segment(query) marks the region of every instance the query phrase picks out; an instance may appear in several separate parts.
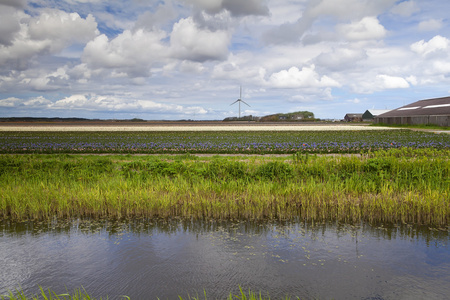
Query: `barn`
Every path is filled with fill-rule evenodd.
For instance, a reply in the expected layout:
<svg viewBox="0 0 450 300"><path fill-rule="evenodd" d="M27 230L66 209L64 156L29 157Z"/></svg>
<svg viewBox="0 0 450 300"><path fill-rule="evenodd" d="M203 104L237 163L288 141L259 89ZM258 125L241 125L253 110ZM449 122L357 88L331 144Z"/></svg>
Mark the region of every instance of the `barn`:
<svg viewBox="0 0 450 300"><path fill-rule="evenodd" d="M362 120L362 114L356 113L348 113L344 116L344 120L347 122L361 122Z"/></svg>
<svg viewBox="0 0 450 300"><path fill-rule="evenodd" d="M443 126L450 126L449 119L450 121L450 97L442 97L433 99L421 100L393 110L377 116L374 120L374 123L378 124L380 123L392 125L394 124L407 125L425 125L429 124Z"/></svg>
<svg viewBox="0 0 450 300"><path fill-rule="evenodd" d="M366 110L362 116L363 121L371 121L376 117L379 115L389 112L391 110L372 109L368 109L370 110Z"/></svg>

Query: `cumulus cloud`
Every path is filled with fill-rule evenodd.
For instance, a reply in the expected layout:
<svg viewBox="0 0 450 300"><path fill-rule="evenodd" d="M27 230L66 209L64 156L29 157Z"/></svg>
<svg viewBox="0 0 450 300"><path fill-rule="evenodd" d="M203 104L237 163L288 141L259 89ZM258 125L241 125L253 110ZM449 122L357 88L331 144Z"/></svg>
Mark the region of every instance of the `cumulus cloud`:
<svg viewBox="0 0 450 300"><path fill-rule="evenodd" d="M443 25L442 20L431 19L429 20L423 21L419 23L418 27L420 31L433 31L441 29Z"/></svg>
<svg viewBox="0 0 450 300"><path fill-rule="evenodd" d="M385 28L381 25L376 17L364 17L362 20L353 22L349 24L341 24L337 26L337 32L346 39L351 41L372 40L382 39L386 34Z"/></svg>
<svg viewBox="0 0 450 300"><path fill-rule="evenodd" d="M203 64L196 62L188 61L184 60L180 65L180 69L182 72L193 73L200 73L205 70L205 67L203 65Z"/></svg>
<svg viewBox="0 0 450 300"><path fill-rule="evenodd" d="M84 95L71 95L73 96L66 97L62 99L55 102L52 108L59 109L57 108L68 109L76 109L78 108L89 109L89 105L87 97Z"/></svg>
<svg viewBox="0 0 450 300"><path fill-rule="evenodd" d="M68 45L75 43L85 43L98 35L97 24L94 17L90 14L83 20L78 13L68 13L58 10L49 10L41 14L38 18L32 19L29 24L29 29L28 31L31 39L36 40L51 40L51 46L55 51L59 51Z"/></svg>
<svg viewBox="0 0 450 300"><path fill-rule="evenodd" d="M307 30L311 29L312 25L321 18L326 17L331 17L339 21L354 21L363 19L367 16L376 16L384 11L395 3L395 0L382 0L378 1L364 0L343 0L339 1L331 0L311 0L300 18L295 22L281 24L280 26L270 29L264 34L263 39L266 43L271 44L298 42ZM369 19L364 21L364 26L374 27L374 22ZM379 35L379 25L374 28L368 28L372 30L376 29L377 35Z"/></svg>
<svg viewBox="0 0 450 300"><path fill-rule="evenodd" d="M9 6L18 8L22 8L26 6L27 0L1 0L0 3L0 5Z"/></svg>
<svg viewBox="0 0 450 300"><path fill-rule="evenodd" d="M335 17L340 20L356 20L369 15L377 15L384 12L388 8L392 6L397 0L380 0L376 1L368 0L343 0L339 1L331 0L312 0L308 10L305 12L309 15L316 18L319 16L326 15Z"/></svg>
<svg viewBox="0 0 450 300"><path fill-rule="evenodd" d="M58 10L49 10L36 17L32 18L22 12L18 12L12 15L13 20L7 20L13 25L4 29L7 33L2 41L3 45L0 45L0 65L7 64L12 69L25 69L28 65L29 60L37 55L54 54L73 44L86 42L98 34L97 24L93 16L89 15L84 19L80 17L77 13L68 13ZM20 31L15 27L19 21Z"/></svg>
<svg viewBox="0 0 450 300"><path fill-rule="evenodd" d="M48 104L49 100L42 99L50 109L59 110L73 110L96 111L122 112L137 113L147 113L152 114L156 113L171 114L196 114L201 115L207 113L207 110L198 106L186 106L168 103L162 103L150 100L123 98L123 97L89 94L75 94L56 101L54 103ZM38 105L42 105L39 102Z"/></svg>
<svg viewBox="0 0 450 300"><path fill-rule="evenodd" d="M391 10L391 13L399 15L404 17L408 17L420 11L420 10L415 0L409 0L411 1L407 1L401 2L393 7Z"/></svg>
<svg viewBox="0 0 450 300"><path fill-rule="evenodd" d="M230 11L232 15L238 16L255 15L268 15L269 13L268 9L264 2L260 0L248 0L244 1L240 0L223 0L222 5L226 10Z"/></svg>
<svg viewBox="0 0 450 300"><path fill-rule="evenodd" d="M311 65L310 67L303 67L301 71L296 67L292 67L288 70L283 70L277 73L272 74L269 79L269 82L272 86L280 88L298 88L321 87L339 87L340 85L337 81L325 75L321 77L319 75L315 70L315 66Z"/></svg>
<svg viewBox="0 0 450 300"><path fill-rule="evenodd" d="M424 56L426 56L432 53L434 53L448 49L450 45L450 40L446 38L439 35L437 35L427 42L423 40L417 42L412 44L410 47L412 51Z"/></svg>
<svg viewBox="0 0 450 300"><path fill-rule="evenodd" d="M172 1L165 1L164 3L159 5L156 11L146 11L139 16L134 26L135 29L141 29L152 30L160 26L164 25L176 17L176 12L173 6Z"/></svg>
<svg viewBox="0 0 450 300"><path fill-rule="evenodd" d="M20 99L15 97L11 97L3 99L0 99L0 107L9 108L18 107L22 107L43 108L48 108L52 103L51 101L46 99L42 96L38 96L38 97L27 99Z"/></svg>
<svg viewBox="0 0 450 300"><path fill-rule="evenodd" d="M348 69L356 67L356 63L367 58L368 57L365 50L361 49L356 49L341 47L342 48L337 48L330 52L324 52L317 56L315 60L318 65L325 67L333 71L339 71L344 69Z"/></svg>
<svg viewBox="0 0 450 300"><path fill-rule="evenodd" d="M266 73L266 70L263 62L251 55L251 53L240 53L239 55L235 55L231 54L226 61L220 63L214 66L212 73L212 78L215 79L226 80L230 80L244 82L251 82L255 84L262 85L266 83L265 77Z"/></svg>
<svg viewBox="0 0 450 300"><path fill-rule="evenodd" d="M217 14L224 10L228 11L234 16L261 15L269 15L269 10L264 0L244 0L246 1L238 0L184 0L187 2L193 4L197 8L205 11L210 14Z"/></svg>
<svg viewBox="0 0 450 300"><path fill-rule="evenodd" d="M30 99L24 102L24 106L29 106L35 108L47 108L51 106L52 104L52 102L44 97L42 96L38 96L38 97Z"/></svg>
<svg viewBox="0 0 450 300"><path fill-rule="evenodd" d="M222 60L226 58L228 54L228 46L230 43L231 37L231 33L225 30L212 31L206 28L200 28L191 17L190 18L182 19L173 26L173 30L170 37L171 52L174 57L184 60L190 60L200 62L211 60Z"/></svg>
<svg viewBox="0 0 450 300"><path fill-rule="evenodd" d="M390 76L382 74L377 76L377 80L379 84L381 89L392 89L405 88L409 88L409 83L403 78L402 77Z"/></svg>
<svg viewBox="0 0 450 300"><path fill-rule="evenodd" d="M103 34L88 42L83 52L82 61L89 67L96 69L110 69L118 73L123 73L133 77L149 76L151 68L154 63L159 62L167 57L167 49L162 41L167 35L162 31L147 31L140 29L135 32L126 30L115 38L110 40L107 36Z"/></svg>
<svg viewBox="0 0 450 300"><path fill-rule="evenodd" d="M8 46L12 45L13 39L18 32L19 32L21 28L17 11L14 8L0 5L0 45Z"/></svg>
<svg viewBox="0 0 450 300"><path fill-rule="evenodd" d="M19 98L13 97L8 97L10 98L0 99L0 107L5 107L3 108L12 107L16 107L23 104L24 100Z"/></svg>

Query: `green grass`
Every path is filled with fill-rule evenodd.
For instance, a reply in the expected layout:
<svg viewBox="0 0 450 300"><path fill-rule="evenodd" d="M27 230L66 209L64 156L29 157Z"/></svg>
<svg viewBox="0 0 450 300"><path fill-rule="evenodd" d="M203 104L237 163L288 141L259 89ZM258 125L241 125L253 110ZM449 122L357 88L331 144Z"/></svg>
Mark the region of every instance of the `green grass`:
<svg viewBox="0 0 450 300"><path fill-rule="evenodd" d="M423 129L442 130L450 130L450 127L446 126L441 126L433 124L412 125L404 124L403 125L399 124L391 124L379 123L377 124L372 124L372 126L392 127L395 128L404 128L419 129Z"/></svg>
<svg viewBox="0 0 450 300"><path fill-rule="evenodd" d="M11 291L6 295L0 295L0 300L102 300L102 298L94 298L89 295L84 289L77 289L72 293L65 293L59 294L49 289L47 291L40 287L39 286L40 292L39 294L31 295L27 296L22 290L16 290L15 292ZM122 299L131 299L127 296L121 296Z"/></svg>
<svg viewBox="0 0 450 300"><path fill-rule="evenodd" d="M28 296L24 294L24 292L20 290L16 290L15 292L10 291L7 295L0 295L0 300L96 300L100 300L103 298L94 298L89 295L84 289L76 289L72 294L68 293L58 294L50 289L46 291L40 286L40 293L35 295ZM269 300L272 299L268 296L263 296L261 292L257 293L251 291L245 292L239 285L239 294L234 294L230 293L225 299L230 300ZM206 292L204 292L203 296L189 296L185 297L179 296L180 300L186 299L191 300L200 300L202 299L207 300L208 298ZM131 299L130 297L126 296L119 296L123 299ZM292 298L287 296L282 299L288 300Z"/></svg>
<svg viewBox="0 0 450 300"><path fill-rule="evenodd" d="M362 155L327 156L296 154L289 157L257 156L231 157L200 157L191 155L169 156L147 156L41 155L0 155L0 218L15 220L85 217L151 217L160 218L177 217L199 219L281 220L299 218L310 221L333 220L349 223L365 221L438 225L448 225L450 220L450 161L450 150L422 149L417 150L404 148L372 152Z"/></svg>

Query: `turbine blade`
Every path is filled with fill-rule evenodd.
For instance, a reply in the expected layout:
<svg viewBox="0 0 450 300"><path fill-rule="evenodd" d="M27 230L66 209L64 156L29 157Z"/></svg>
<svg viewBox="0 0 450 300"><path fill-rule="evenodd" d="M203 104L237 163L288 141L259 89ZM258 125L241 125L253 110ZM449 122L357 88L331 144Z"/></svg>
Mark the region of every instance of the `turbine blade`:
<svg viewBox="0 0 450 300"><path fill-rule="evenodd" d="M237 100L231 104L230 105L230 106L240 101L240 99Z"/></svg>
<svg viewBox="0 0 450 300"><path fill-rule="evenodd" d="M250 105L245 102L246 101L241 100L241 102L242 102L248 106L251 107Z"/></svg>

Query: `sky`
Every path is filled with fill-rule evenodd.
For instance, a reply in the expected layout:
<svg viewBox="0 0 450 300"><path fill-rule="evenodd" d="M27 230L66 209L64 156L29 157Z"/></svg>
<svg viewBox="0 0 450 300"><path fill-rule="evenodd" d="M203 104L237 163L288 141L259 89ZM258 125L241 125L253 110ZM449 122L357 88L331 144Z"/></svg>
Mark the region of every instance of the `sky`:
<svg viewBox="0 0 450 300"><path fill-rule="evenodd" d="M241 104L241 115L265 116L270 114L309 110L320 119L343 119L346 113L363 113L368 109L393 109L419 100L448 96L450 92L450 22L447 16L450 9L450 0L169 0L0 0L0 117L72 117L105 119L186 120L218 120L239 115L239 105L231 104L239 98L242 85L242 98L249 106Z"/></svg>

